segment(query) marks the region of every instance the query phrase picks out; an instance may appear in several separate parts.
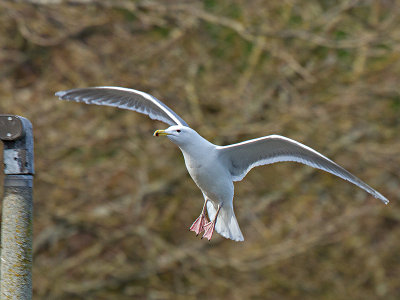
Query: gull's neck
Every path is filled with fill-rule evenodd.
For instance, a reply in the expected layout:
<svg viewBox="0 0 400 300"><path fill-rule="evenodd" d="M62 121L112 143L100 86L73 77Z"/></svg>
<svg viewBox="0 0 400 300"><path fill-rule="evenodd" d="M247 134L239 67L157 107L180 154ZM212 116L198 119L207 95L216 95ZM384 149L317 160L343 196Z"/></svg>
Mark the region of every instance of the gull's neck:
<svg viewBox="0 0 400 300"><path fill-rule="evenodd" d="M197 157L205 155L206 155L211 152L209 151L215 149L216 146L201 136L195 131L193 130L189 140L187 140L183 143L176 143L181 150L184 155L186 156Z"/></svg>

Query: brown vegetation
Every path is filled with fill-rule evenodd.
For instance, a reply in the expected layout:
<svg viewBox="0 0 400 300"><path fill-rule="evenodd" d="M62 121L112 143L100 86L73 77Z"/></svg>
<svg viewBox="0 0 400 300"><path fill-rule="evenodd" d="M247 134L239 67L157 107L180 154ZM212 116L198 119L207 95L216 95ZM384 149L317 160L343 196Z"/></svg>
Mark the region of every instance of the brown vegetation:
<svg viewBox="0 0 400 300"><path fill-rule="evenodd" d="M1 1L0 9L0 112L22 115L30 119L34 125L36 154L34 244L34 293L36 299L289 299L400 299L400 231L399 227L400 105L400 7L398 1L385 0L369 1L344 0L340 1L242 1L167 1L31 0L27 1ZM53 94L58 90L98 85L112 85L130 87L151 93L169 105L203 136L216 144L227 144L274 133L284 135L304 143L329 156L385 195L391 202L388 207L351 184L323 172L292 163L283 163L255 169L236 187L235 210L245 238L245 243L236 243L216 235L210 243L195 237L187 228L202 209L202 195L188 176L179 150L166 140L152 138L152 132L167 126L130 111L58 101Z"/></svg>

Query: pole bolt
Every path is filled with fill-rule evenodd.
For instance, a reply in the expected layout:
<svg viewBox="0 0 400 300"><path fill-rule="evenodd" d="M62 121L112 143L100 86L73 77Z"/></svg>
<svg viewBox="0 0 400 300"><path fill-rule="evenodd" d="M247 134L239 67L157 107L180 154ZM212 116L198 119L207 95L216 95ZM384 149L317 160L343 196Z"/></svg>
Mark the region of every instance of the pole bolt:
<svg viewBox="0 0 400 300"><path fill-rule="evenodd" d="M6 141L15 140L21 137L24 133L23 126L22 122L20 118L16 116L6 115L0 115L0 140Z"/></svg>

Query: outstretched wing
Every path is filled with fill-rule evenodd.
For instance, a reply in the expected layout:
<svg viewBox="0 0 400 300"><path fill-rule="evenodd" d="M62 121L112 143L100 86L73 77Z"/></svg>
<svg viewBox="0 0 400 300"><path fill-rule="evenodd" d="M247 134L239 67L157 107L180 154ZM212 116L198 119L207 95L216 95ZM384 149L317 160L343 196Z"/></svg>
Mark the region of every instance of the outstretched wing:
<svg viewBox="0 0 400 300"><path fill-rule="evenodd" d="M64 91L60 91L54 94L63 100L69 100L91 104L110 106L136 111L140 113L148 115L152 119L158 120L166 123L170 125L179 125L188 126L188 124L173 111L158 99L146 93L137 90L119 87L111 87L104 86L100 87L94 87L73 89Z"/></svg>
<svg viewBox="0 0 400 300"><path fill-rule="evenodd" d="M221 159L226 165L232 176L233 181L241 181L245 176L253 167L285 161L293 161L301 163L326 171L350 182L363 189L386 204L389 202L385 197L355 176L331 160L314 150L300 143L285 137L276 135L272 135L251 140L236 144L225 146L217 146L218 154Z"/></svg>

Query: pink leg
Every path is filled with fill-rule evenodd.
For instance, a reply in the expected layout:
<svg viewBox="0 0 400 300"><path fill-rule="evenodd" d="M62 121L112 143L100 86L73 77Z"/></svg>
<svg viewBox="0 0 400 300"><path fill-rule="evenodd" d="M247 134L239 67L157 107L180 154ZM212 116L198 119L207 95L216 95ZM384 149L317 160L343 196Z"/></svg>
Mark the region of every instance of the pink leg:
<svg viewBox="0 0 400 300"><path fill-rule="evenodd" d="M203 207L202 211L200 215L194 222L191 226L189 230L192 231L196 232L196 236L201 232L204 230L204 225L206 224L206 220L205 211L206 205L208 200L206 200L203 206Z"/></svg>
<svg viewBox="0 0 400 300"><path fill-rule="evenodd" d="M215 227L215 226L217 219L221 206L222 205L219 205L215 216L213 221L208 223L204 225L204 228L205 232L202 238L206 238L210 241L212 237Z"/></svg>

